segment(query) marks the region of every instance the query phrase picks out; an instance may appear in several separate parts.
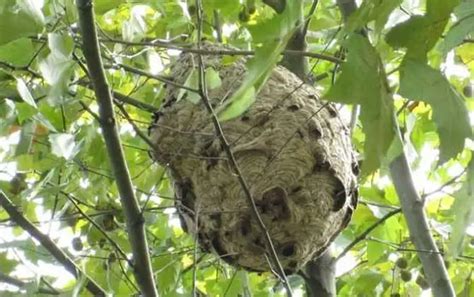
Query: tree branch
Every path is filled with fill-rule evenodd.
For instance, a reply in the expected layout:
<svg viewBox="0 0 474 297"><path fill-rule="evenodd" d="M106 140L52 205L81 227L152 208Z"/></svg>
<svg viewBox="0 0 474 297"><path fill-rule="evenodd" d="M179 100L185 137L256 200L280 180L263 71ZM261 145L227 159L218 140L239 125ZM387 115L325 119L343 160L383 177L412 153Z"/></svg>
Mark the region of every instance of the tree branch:
<svg viewBox="0 0 474 297"><path fill-rule="evenodd" d="M445 297L456 296L450 280L442 257L439 253L438 249L431 234L425 213L422 199L419 195L414 185L410 168L404 152L402 152L398 157L394 159L390 165L390 171L394 185L400 201L401 207L407 223L411 239L414 244L426 275L427 280L435 297ZM430 251L429 253L419 251Z"/></svg>
<svg viewBox="0 0 474 297"><path fill-rule="evenodd" d="M325 297L336 296L335 271L335 262L332 253L331 249L327 249L321 256L316 259L310 261L299 273L305 281L306 291L307 295L311 297Z"/></svg>
<svg viewBox="0 0 474 297"><path fill-rule="evenodd" d="M20 288L20 289L25 287L29 285L29 282L24 281L10 276L1 272L0 273L0 282L1 282ZM38 288L36 292L35 293L51 295L60 295L60 292L54 289L44 288Z"/></svg>
<svg viewBox="0 0 474 297"><path fill-rule="evenodd" d="M311 20L311 17L315 11L319 0L313 0L313 2L309 13L305 20L303 16L303 11L304 1L300 9L300 23L298 27L293 35L288 42L284 54L281 65L288 69L300 78L303 82L309 82L308 65L307 61L306 56L302 55L294 55L290 53L293 51L305 52L306 48L306 35L309 24Z"/></svg>
<svg viewBox="0 0 474 297"><path fill-rule="evenodd" d="M146 42L130 42L118 39L101 39L101 42L119 43L121 44L133 46L147 46L164 48L169 49L178 50L184 52L194 53L204 55L217 55L240 56L251 56L255 55L255 51L249 50L233 50L229 49L221 50L210 50L193 48L189 45L182 45L180 46L172 44L167 43L167 44L156 43L152 41ZM339 64L344 62L344 61L334 56L304 51L300 50L295 50L287 49L282 52L282 54L302 56L319 59Z"/></svg>
<svg viewBox="0 0 474 297"><path fill-rule="evenodd" d="M131 97L115 91L113 91L113 97L117 100L123 103L125 103L136 107L143 110L150 112L156 112L160 109L159 108Z"/></svg>
<svg viewBox="0 0 474 297"><path fill-rule="evenodd" d="M92 6L92 0L77 0L76 4L79 16L79 25L83 36L82 48L98 103L99 107L100 124L104 138L113 173L120 196L125 215L131 249L133 254L134 272L136 280L143 296L157 296L157 291L152 270L144 225L144 219L140 209L130 177L129 171L126 163L117 128L113 107L112 95L107 82L100 53Z"/></svg>
<svg viewBox="0 0 474 297"><path fill-rule="evenodd" d="M422 263L429 284L435 297L448 297L455 296L454 290L448 276L445 265L431 234L423 206L423 202L414 185L410 168L404 151L402 150L401 154L393 160L389 166L393 182L400 201L401 208L407 223L411 239L418 251L418 255ZM358 8L354 0L336 0L345 21ZM403 142L401 135L397 132L398 139ZM367 36L364 29L362 35ZM429 253L419 251L430 251ZM395 122L397 123L396 117Z"/></svg>
<svg viewBox="0 0 474 297"><path fill-rule="evenodd" d="M112 91L112 94L115 99L119 101L136 107L137 108L147 111L152 112L156 112L160 109L159 108L131 97L115 91ZM73 57L74 59L87 76L89 76L88 71L84 64L79 58L76 54L73 53ZM77 84L83 87L94 90L92 84L88 81L84 81L86 80L78 79Z"/></svg>
<svg viewBox="0 0 474 297"><path fill-rule="evenodd" d="M84 276L86 280L85 285L88 291L92 293L95 296L106 296L105 290L101 288L98 284L84 273L81 270L68 255L64 252L46 235L41 232L26 218L22 214L5 194L0 189L0 204L5 210L13 221L27 232L34 238L39 241L41 245L51 253L59 263L77 279Z"/></svg>
<svg viewBox="0 0 474 297"><path fill-rule="evenodd" d="M370 226L363 232L358 236L347 246L344 249L336 258L336 261L343 257L346 253L350 251L354 246L366 238L369 233L373 231L373 230L391 217L401 212L401 208L398 208L391 211L386 214L381 218Z"/></svg>

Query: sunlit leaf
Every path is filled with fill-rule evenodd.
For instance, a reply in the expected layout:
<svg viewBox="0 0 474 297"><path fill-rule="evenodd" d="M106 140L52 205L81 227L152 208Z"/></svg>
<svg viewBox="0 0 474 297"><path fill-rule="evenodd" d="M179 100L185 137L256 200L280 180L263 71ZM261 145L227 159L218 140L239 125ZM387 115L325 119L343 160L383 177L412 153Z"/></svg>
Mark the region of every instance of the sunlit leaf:
<svg viewBox="0 0 474 297"><path fill-rule="evenodd" d="M120 4L125 2L125 0L117 0L112 2L107 0L98 0L94 1L94 11L99 15L101 15L107 12L108 11L118 7Z"/></svg>
<svg viewBox="0 0 474 297"><path fill-rule="evenodd" d="M221 86L222 82L220 78L219 73L216 71L211 67L205 69L205 73L206 83L208 89L211 90L215 89Z"/></svg>
<svg viewBox="0 0 474 297"><path fill-rule="evenodd" d="M49 140L51 144L52 153L59 157L63 157L64 159L68 160L74 156L77 152L77 148L74 135L65 133L59 133L55 134L49 134Z"/></svg>
<svg viewBox="0 0 474 297"><path fill-rule="evenodd" d="M4 0L0 5L0 45L4 44L22 37L26 37L40 33L43 28L43 24L41 18L42 13L38 9L39 2L31 0L20 0L18 7L15 0ZM32 1L31 6L27 4L27 1Z"/></svg>
<svg viewBox="0 0 474 297"><path fill-rule="evenodd" d="M458 17L458 21L454 24L446 34L440 46L441 51L445 54L450 50L456 46L462 43L464 38L468 36L469 33L474 33L474 3L471 1L464 1L455 9L455 13Z"/></svg>
<svg viewBox="0 0 474 297"><path fill-rule="evenodd" d="M30 61L33 56L34 52L33 45L30 39L24 38L20 38L6 44L0 47L0 61L8 63L12 65L23 66L30 62Z"/></svg>
<svg viewBox="0 0 474 297"><path fill-rule="evenodd" d="M420 100L429 103L433 110L433 120L436 122L440 139L440 164L456 156L463 149L465 138L470 137L472 133L467 110L462 98L453 88L445 77L438 71L422 63L410 59L405 61L400 71L401 75L400 80L400 94L412 100L418 101Z"/></svg>
<svg viewBox="0 0 474 297"><path fill-rule="evenodd" d="M35 101L29 89L25 83L20 77L18 80L17 78L17 89L21 97L24 101L26 103L35 108L37 108L36 102Z"/></svg>
<svg viewBox="0 0 474 297"><path fill-rule="evenodd" d="M8 257L6 252L2 252L1 254L0 252L0 264L2 268L2 273L6 273L7 274L14 270L14 269L16 265L16 261L15 261L9 257Z"/></svg>
<svg viewBox="0 0 474 297"><path fill-rule="evenodd" d="M220 87L222 83L220 78L218 72L211 67L207 67L204 72L205 74L206 84L208 91ZM188 75L184 85L185 86L192 89L197 90L199 89L199 72L198 68L192 68ZM180 89L177 96L177 102L183 98L195 104L199 103L202 97L198 93L183 89Z"/></svg>
<svg viewBox="0 0 474 297"><path fill-rule="evenodd" d="M387 86L386 78L384 72L383 66L377 53L367 40L359 35L353 34L346 43L349 53L346 61L341 68L341 73L335 84L324 97L329 100L344 103L361 105L361 113L360 117L366 137L364 148L365 151L362 169L365 174L369 174L379 167L389 148L394 137L395 128L394 124L392 96Z"/></svg>
<svg viewBox="0 0 474 297"><path fill-rule="evenodd" d="M15 151L15 155L18 156L22 155L29 154L33 139L36 125L33 121L29 121L22 126L20 134L20 138Z"/></svg>
<svg viewBox="0 0 474 297"><path fill-rule="evenodd" d="M161 294L171 293L176 284L179 275L180 269L180 262L175 259L169 255L163 255L165 256L155 258L152 262L153 268L157 276L157 280L163 285L159 288Z"/></svg>

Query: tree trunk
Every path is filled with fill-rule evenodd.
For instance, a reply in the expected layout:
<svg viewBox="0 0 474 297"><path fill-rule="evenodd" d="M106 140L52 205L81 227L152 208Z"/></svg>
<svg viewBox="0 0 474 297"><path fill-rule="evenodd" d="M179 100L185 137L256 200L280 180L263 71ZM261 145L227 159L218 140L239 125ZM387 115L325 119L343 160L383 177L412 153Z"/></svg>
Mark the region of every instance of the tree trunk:
<svg viewBox="0 0 474 297"><path fill-rule="evenodd" d="M335 275L335 259L332 254L332 249L330 248L325 252L318 258L311 261L307 263L303 270L299 273L305 280L307 296L310 297L329 297L336 296Z"/></svg>

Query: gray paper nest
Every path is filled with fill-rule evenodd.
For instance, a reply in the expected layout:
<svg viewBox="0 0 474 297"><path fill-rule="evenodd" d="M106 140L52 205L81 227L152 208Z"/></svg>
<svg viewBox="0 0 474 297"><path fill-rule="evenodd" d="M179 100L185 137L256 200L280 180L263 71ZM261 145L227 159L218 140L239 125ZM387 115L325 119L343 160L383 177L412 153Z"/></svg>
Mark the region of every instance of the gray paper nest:
<svg viewBox="0 0 474 297"><path fill-rule="evenodd" d="M334 106L318 99L316 88L306 84L285 68L278 66L274 70L252 106L240 117L220 123L244 178L247 182L261 217L271 237L280 261L287 274L295 272L308 261L321 254L349 222L357 201L356 177L358 169L351 144L348 130ZM272 267L266 242L242 188L228 161L226 154L203 102L188 100L181 89L168 85L164 101L150 129L150 136L156 148L152 155L162 166L167 166L174 185L177 206L184 230L193 234L197 233L200 245L204 250L214 252L228 263L253 271L270 271ZM240 58L229 64L222 63L223 56L209 55L203 57L205 68L211 67L218 72L222 83L219 87L208 91L210 102L216 110L239 86L245 75L246 58ZM176 83L184 85L192 69L198 66L197 54L183 53L171 67L171 75ZM204 49L221 51L224 47L206 44Z"/></svg>

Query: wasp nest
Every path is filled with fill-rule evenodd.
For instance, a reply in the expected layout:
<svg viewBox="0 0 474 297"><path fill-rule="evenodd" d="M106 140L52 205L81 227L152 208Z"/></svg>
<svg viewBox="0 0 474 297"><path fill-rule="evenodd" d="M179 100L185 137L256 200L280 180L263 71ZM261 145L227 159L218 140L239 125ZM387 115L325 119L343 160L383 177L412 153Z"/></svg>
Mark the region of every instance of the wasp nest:
<svg viewBox="0 0 474 297"><path fill-rule="evenodd" d="M221 127L257 207L259 215L268 231L283 268L289 273L297 271L308 261L321 254L334 238L348 223L357 201L356 179L357 167L350 141L349 132L333 105L319 100L316 89L306 84L285 68L278 66L274 70L252 106L237 118L220 123ZM174 184L176 203L184 230L197 235L202 248L216 253L227 262L254 271L268 271L272 268L267 243L243 189L231 165L213 124L212 119L203 102L187 91L168 85L164 101L150 129L150 136L155 145L154 158L161 164L167 167ZM209 92L209 101L216 110L222 105L239 86L245 74L245 57L227 64L220 55L203 56L204 67L218 73L221 83ZM171 67L171 74L176 84L185 85L198 63L196 54L183 53ZM215 46L206 45L207 50L223 49Z"/></svg>

